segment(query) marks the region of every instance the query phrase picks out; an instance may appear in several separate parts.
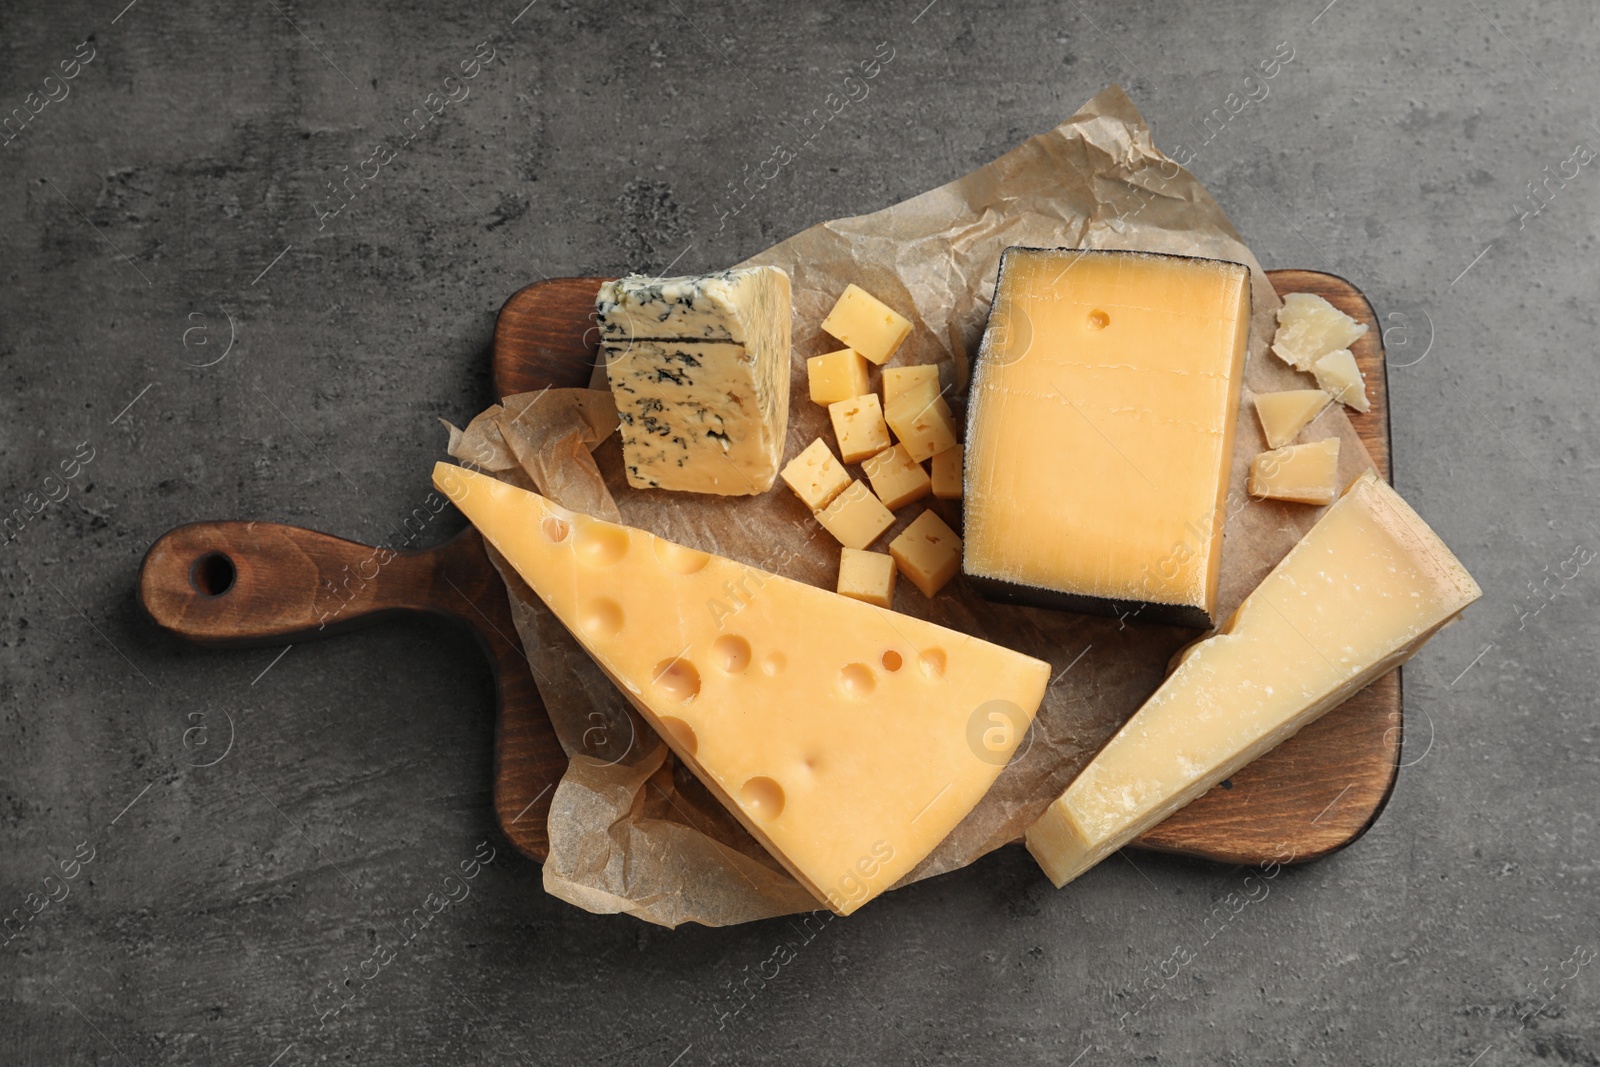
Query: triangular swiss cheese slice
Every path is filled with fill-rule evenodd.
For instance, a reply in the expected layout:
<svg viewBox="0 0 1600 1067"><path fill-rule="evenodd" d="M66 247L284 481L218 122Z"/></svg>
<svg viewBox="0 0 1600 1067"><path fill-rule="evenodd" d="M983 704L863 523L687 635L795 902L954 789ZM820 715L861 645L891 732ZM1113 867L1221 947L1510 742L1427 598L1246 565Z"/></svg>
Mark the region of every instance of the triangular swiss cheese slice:
<svg viewBox="0 0 1600 1067"><path fill-rule="evenodd" d="M438 464L433 480L526 580L678 754L804 886L842 915L852 912L912 869L969 813L997 777L1034 718L1049 679L1049 664L976 638L658 538L648 532L569 511L536 494L450 464Z"/></svg>
<svg viewBox="0 0 1600 1067"><path fill-rule="evenodd" d="M1254 394L1254 404L1269 448L1276 449L1288 444L1331 403L1333 398L1321 388Z"/></svg>

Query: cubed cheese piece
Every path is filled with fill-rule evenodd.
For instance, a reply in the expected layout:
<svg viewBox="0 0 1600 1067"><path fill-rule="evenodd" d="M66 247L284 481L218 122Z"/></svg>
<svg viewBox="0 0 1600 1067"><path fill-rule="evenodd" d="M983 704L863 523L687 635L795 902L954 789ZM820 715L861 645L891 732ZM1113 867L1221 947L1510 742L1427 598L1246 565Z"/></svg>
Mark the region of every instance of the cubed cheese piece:
<svg viewBox="0 0 1600 1067"><path fill-rule="evenodd" d="M926 404L914 395L900 395L891 402L885 413L886 420L898 439L905 444L912 457L919 462L930 458L934 454L952 447L957 443L957 429L955 420L945 399L941 396L935 396Z"/></svg>
<svg viewBox="0 0 1600 1067"><path fill-rule="evenodd" d="M858 480L853 482L828 505L816 513L817 520L844 546L857 549L865 549L894 524L894 516L864 484Z"/></svg>
<svg viewBox="0 0 1600 1067"><path fill-rule="evenodd" d="M849 284L821 325L822 329L875 364L882 365L894 354L911 330L911 322L856 285Z"/></svg>
<svg viewBox="0 0 1600 1067"><path fill-rule="evenodd" d="M905 367L884 368L882 372L883 399L885 410L893 407L898 400L904 400L922 406L929 404L941 394L938 369L936 365L929 364Z"/></svg>
<svg viewBox="0 0 1600 1067"><path fill-rule="evenodd" d="M1332 503L1338 497L1338 471L1339 441L1336 437L1260 453L1252 459L1247 490L1252 496L1319 505Z"/></svg>
<svg viewBox="0 0 1600 1067"><path fill-rule="evenodd" d="M1219 633L1195 645L1163 684L1026 833L1027 846L1057 887L1066 883L1409 658L1435 632L1480 596L1482 591L1438 537L1393 490L1370 471L1362 475L1250 595Z"/></svg>
<svg viewBox="0 0 1600 1067"><path fill-rule="evenodd" d="M787 484L812 511L819 511L833 501L852 482L849 474L821 438L817 438L783 468L781 474Z"/></svg>
<svg viewBox="0 0 1600 1067"><path fill-rule="evenodd" d="M1250 271L1239 264L1145 252L1006 249L995 296L974 372L965 445L965 572L979 592L994 599L1103 614L1138 614L1140 621L1207 628L1215 609L1234 434L1250 315Z"/></svg>
<svg viewBox="0 0 1600 1067"><path fill-rule="evenodd" d="M962 497L963 463L963 450L960 444L953 447L934 454L932 461L931 485L933 494L936 498L954 500Z"/></svg>
<svg viewBox="0 0 1600 1067"><path fill-rule="evenodd" d="M790 375L790 292L788 275L776 268L761 267L690 278L654 279L631 277L603 284L595 301L607 376L618 409L625 468L631 486L728 495L760 494L770 488L781 463L787 425Z"/></svg>
<svg viewBox="0 0 1600 1067"><path fill-rule="evenodd" d="M635 339L686 341L726 341L766 351L775 347L779 328L784 342L783 361L787 372L791 293L788 275L778 267L737 268L705 275L659 278L634 275L607 282L600 287L596 302L596 319L602 341L624 342Z"/></svg>
<svg viewBox="0 0 1600 1067"><path fill-rule="evenodd" d="M890 543L889 549L898 569L927 597L932 598L959 570L962 547L962 539L931 510L926 510Z"/></svg>
<svg viewBox="0 0 1600 1067"><path fill-rule="evenodd" d="M862 467L875 493L886 507L892 511L924 497L931 491L930 478L921 465L912 459L904 444L898 444L862 461Z"/></svg>
<svg viewBox="0 0 1600 1067"><path fill-rule="evenodd" d="M831 353L808 358L807 363L810 399L814 402L825 406L866 394L870 391L867 361L852 349L845 348Z"/></svg>
<svg viewBox="0 0 1600 1067"><path fill-rule="evenodd" d="M1321 389L1291 390L1254 395L1254 405L1268 445L1272 448L1279 448L1289 443L1329 405L1331 397Z"/></svg>
<svg viewBox="0 0 1600 1067"><path fill-rule="evenodd" d="M838 594L884 608L891 608L896 574L896 566L893 557L885 553L865 551L844 547L841 551L841 557L837 588Z"/></svg>
<svg viewBox="0 0 1600 1067"><path fill-rule="evenodd" d="M844 463L857 463L889 447L890 439L880 403L876 394L867 394L829 405L829 414Z"/></svg>
<svg viewBox="0 0 1600 1067"><path fill-rule="evenodd" d="M1302 371L1311 371L1316 361L1336 349L1347 348L1369 330L1367 325L1358 323L1319 295L1304 293L1288 294L1277 314L1278 325L1272 343L1272 351L1285 362Z"/></svg>
<svg viewBox="0 0 1600 1067"><path fill-rule="evenodd" d="M1351 352L1346 349L1339 349L1320 358L1312 368L1319 387L1333 398L1355 410L1364 413L1370 411L1370 403L1366 395L1364 380Z"/></svg>
<svg viewBox="0 0 1600 1067"><path fill-rule="evenodd" d="M542 497L458 467L438 465L434 484L456 504L578 640L683 762L801 884L838 913L848 914L902 878L951 832L989 789L1030 724L1049 680L1050 665L983 640L557 506ZM1018 727L998 754L968 740L974 710L1002 701Z"/></svg>

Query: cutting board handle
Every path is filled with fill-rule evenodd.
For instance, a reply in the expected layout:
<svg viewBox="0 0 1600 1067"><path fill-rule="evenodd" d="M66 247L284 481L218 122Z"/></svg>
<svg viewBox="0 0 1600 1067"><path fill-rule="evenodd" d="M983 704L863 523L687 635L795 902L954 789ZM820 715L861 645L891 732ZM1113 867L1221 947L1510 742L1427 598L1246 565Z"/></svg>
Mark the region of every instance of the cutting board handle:
<svg viewBox="0 0 1600 1067"><path fill-rule="evenodd" d="M220 521L188 524L169 531L152 545L140 569L139 598L146 612L160 628L191 641L210 646L271 645L330 635L398 613L427 611L473 622L471 597L481 583L466 576L484 569L467 565L469 552L483 553L476 533L470 529L438 547L414 552L377 548L303 528L264 522Z"/></svg>

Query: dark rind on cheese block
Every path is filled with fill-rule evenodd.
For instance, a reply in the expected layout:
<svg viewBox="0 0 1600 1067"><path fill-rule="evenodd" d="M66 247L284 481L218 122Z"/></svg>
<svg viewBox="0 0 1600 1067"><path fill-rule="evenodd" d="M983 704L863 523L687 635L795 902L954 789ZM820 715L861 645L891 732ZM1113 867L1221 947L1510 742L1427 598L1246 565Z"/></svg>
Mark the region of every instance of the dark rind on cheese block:
<svg viewBox="0 0 1600 1067"><path fill-rule="evenodd" d="M1213 626L1212 617L1203 609L1193 605L1116 600L1035 587L994 578L975 575L965 571L965 557L963 553L963 571L967 585L989 601L1101 616L1115 617L1128 621L1206 630Z"/></svg>
<svg viewBox="0 0 1600 1067"><path fill-rule="evenodd" d="M1077 613L1139 620L1144 622L1205 630L1215 626L1212 614L1201 606L1111 599L1032 586L978 574L969 567L967 551L963 543L961 573L971 588L987 600ZM982 338L987 339L999 293L1003 287L1008 259L1016 252L1137 255L1158 258L1226 264L1243 269L1249 279L1250 271L1248 265L1225 259L1129 249L1085 249L1069 247L1008 246L1001 252L995 290L983 328ZM981 340L969 382L963 441L972 442L978 413L977 386L987 360L988 346ZM1247 321L1253 313L1254 294L1248 279L1244 289ZM962 475L964 486L972 484L966 466L973 450L965 449Z"/></svg>

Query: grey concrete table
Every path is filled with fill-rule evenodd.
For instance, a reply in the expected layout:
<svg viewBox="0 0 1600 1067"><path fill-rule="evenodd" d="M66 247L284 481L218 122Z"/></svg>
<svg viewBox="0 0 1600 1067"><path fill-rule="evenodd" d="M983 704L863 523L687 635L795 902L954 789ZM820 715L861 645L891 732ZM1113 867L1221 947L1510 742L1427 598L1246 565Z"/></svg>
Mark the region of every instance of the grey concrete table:
<svg viewBox="0 0 1600 1067"><path fill-rule="evenodd" d="M1598 567L1597 513L1596 224L1600 32L1587 5L1296 3L1004 5L957 0L756 9L700 0L655 5L216 3L8 4L0 20L0 190L0 513L21 514L0 550L0 911L13 914L0 945L0 1062L25 1064L592 1063L1600 1063ZM489 803L491 679L469 639L440 625L402 623L286 650L208 654L163 639L138 617L131 584L144 547L179 521L242 516L308 525L366 541L393 540L441 446L432 417L467 418L490 401L485 355L495 310L509 292L536 277L727 265L819 219L873 210L957 176L1056 123L1109 82L1124 83L1168 149L1180 142L1263 262L1345 274L1375 300L1390 352L1398 484L1484 584L1485 600L1408 667L1406 765L1386 815L1354 848L1245 892L1247 871L1149 857L1110 863L1060 893L1014 848L802 937L786 922L669 932L560 905L497 835ZM769 156L778 121L810 112L881 41L894 47L893 65L749 206L722 224L727 182ZM398 952L388 931L464 860L494 851L469 894ZM341 1012L329 990L377 969ZM1270 82L1247 77L1272 56L1293 55Z"/></svg>

